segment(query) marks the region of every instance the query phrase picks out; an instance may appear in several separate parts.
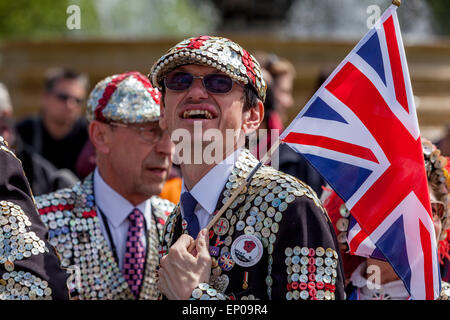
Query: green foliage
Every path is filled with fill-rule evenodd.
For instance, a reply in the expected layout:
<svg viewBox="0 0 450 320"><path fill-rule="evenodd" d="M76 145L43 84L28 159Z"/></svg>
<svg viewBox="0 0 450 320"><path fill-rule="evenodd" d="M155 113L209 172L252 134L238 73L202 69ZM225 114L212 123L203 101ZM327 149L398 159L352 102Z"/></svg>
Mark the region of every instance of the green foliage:
<svg viewBox="0 0 450 320"><path fill-rule="evenodd" d="M61 26L65 26L65 15L60 14L66 10L66 5L65 1L44 0L37 1L23 0L17 0L13 1L7 0L0 0L0 36L3 38L17 37L44 36L60 32Z"/></svg>
<svg viewBox="0 0 450 320"><path fill-rule="evenodd" d="M215 32L219 22L218 14L212 0L68 0L0 0L0 40L15 39L33 39L107 37L111 38L120 37L124 38L155 37L175 37ZM425 0L429 6L433 15L433 29L440 35L450 35L450 6L448 0ZM81 30L68 30L66 23L68 16L67 7L72 4L80 6L81 12ZM408 0L404 0L406 4Z"/></svg>
<svg viewBox="0 0 450 320"><path fill-rule="evenodd" d="M213 30L216 23L212 5L206 0L132 0L128 1L122 0L0 0L0 39L31 39L75 37L143 37L177 36L187 34L207 32ZM67 11L68 6L73 4L79 5L81 13L81 30L69 30L65 24L70 15Z"/></svg>
<svg viewBox="0 0 450 320"><path fill-rule="evenodd" d="M82 27L85 33L97 29L98 29L97 14L92 0L78 0L73 1L65 0L0 0L0 39L36 39L62 37L66 36L70 34L75 35L72 31L67 29L66 22L69 15L66 11L68 6L71 4L79 5L82 13Z"/></svg>
<svg viewBox="0 0 450 320"><path fill-rule="evenodd" d="M206 0L201 1L185 0L135 0L131 1L113 0L97 0L97 6L101 26L100 30L100 34L104 36L125 37L146 37L177 36L201 32L207 32L214 28L215 23L212 8Z"/></svg>

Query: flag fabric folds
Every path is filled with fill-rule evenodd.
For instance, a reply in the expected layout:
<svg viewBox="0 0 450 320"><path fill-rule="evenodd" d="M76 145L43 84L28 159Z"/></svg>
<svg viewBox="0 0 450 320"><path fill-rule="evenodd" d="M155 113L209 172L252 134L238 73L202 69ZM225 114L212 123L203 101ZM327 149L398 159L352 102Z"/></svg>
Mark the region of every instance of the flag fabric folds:
<svg viewBox="0 0 450 320"><path fill-rule="evenodd" d="M314 95L294 120L282 134L280 139L306 158L321 174L344 201L352 216L347 233L351 253L363 256L381 258L388 261L402 280L413 299L433 299L438 298L441 288L436 242L417 117L405 53L396 12L397 7L392 5L384 13L379 20L340 64Z"/></svg>

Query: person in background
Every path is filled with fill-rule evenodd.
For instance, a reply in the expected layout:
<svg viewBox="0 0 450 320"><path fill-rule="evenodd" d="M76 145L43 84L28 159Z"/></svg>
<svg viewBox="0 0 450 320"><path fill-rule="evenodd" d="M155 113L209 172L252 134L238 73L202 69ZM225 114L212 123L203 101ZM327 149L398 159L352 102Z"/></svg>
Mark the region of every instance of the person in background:
<svg viewBox="0 0 450 320"><path fill-rule="evenodd" d="M40 112L38 116L34 116L24 119L16 125L17 133L25 144L29 145L34 151L42 156L59 169L66 168L76 174L76 160L82 149L88 139L87 122L82 116L83 112L83 106L86 96L88 84L88 80L87 76L70 69L62 68L55 68L47 71L45 75L45 86L42 98Z"/></svg>
<svg viewBox="0 0 450 320"><path fill-rule="evenodd" d="M450 282L450 220L448 217L446 223L441 226L443 230L439 244L438 250L439 256L439 260L441 268L441 276L442 280L446 282ZM448 187L448 191L450 192L450 157L446 156L446 154L442 154L447 160L447 164L443 171L445 180ZM447 199L448 201L448 209L450 206L450 193Z"/></svg>
<svg viewBox="0 0 450 320"><path fill-rule="evenodd" d="M436 147L440 149L444 155L449 156L450 156L450 123L447 123L445 127L445 132L443 136L436 142Z"/></svg>
<svg viewBox="0 0 450 320"><path fill-rule="evenodd" d="M9 94L5 86L0 83L0 134L8 143L10 147L21 161L23 169L34 195L38 195L51 192L61 188L70 187L79 180L69 169L58 169L48 161L36 152L29 146L23 143L20 138L15 132L12 105L10 101Z"/></svg>
<svg viewBox="0 0 450 320"><path fill-rule="evenodd" d="M261 67L267 71L272 78L271 85L273 92L274 102L275 108L279 115L284 125L287 125L292 107L294 106L293 89L294 80L296 76L296 71L294 65L289 60L280 57L273 53L258 52L255 56L261 64Z"/></svg>
<svg viewBox="0 0 450 320"><path fill-rule="evenodd" d="M261 69L265 81L267 86L266 91L266 96L264 104L264 116L260 126L256 131L255 134L248 139L249 148L253 147L256 143L256 148L249 150L260 160L270 149L275 141L273 141L274 138L278 138L283 130L283 125L281 120L275 107L274 95L272 87L273 85L273 78L267 70ZM255 141L249 142L254 137ZM276 156L277 152L273 155Z"/></svg>
<svg viewBox="0 0 450 320"><path fill-rule="evenodd" d="M11 125L13 112L12 105L9 93L6 87L3 83L0 83L0 135L3 139L7 141L10 146L12 141L10 126Z"/></svg>
<svg viewBox="0 0 450 320"><path fill-rule="evenodd" d="M0 300L25 300L48 299L68 300L69 294L67 285L68 273L61 268L61 262L51 246L46 239L48 231L39 218L35 205L32 192L22 169L20 161L8 147L7 141L0 136L0 233L1 240L0 255Z"/></svg>
<svg viewBox="0 0 450 320"><path fill-rule="evenodd" d="M281 58L274 54L259 52L256 56L261 63L263 77L267 84L267 96L264 105L266 113L260 129L267 129L267 138L259 142L257 150L263 149L262 144L266 144L264 147L268 151L273 142L271 134L272 130L277 130L280 135L284 129L283 122L286 123L289 109L292 108L294 102L292 94L293 88L293 84L296 74L294 66L288 60ZM278 149L278 166L278 170L293 176L303 181L309 185L320 198L323 190L322 187L326 185L326 181L322 177L301 155L297 153L285 144L281 144ZM324 81L322 72L319 76L318 81ZM263 156L259 152L258 156Z"/></svg>
<svg viewBox="0 0 450 320"><path fill-rule="evenodd" d="M70 285L72 299L154 299L158 296L155 273L158 262L158 248L166 218L175 205L158 197L169 172L174 148L167 132L162 131L158 124L160 93L152 87L147 78L138 72L128 72L107 77L98 83L89 96L87 114L90 138L96 150L96 169L82 181L71 188L36 197L37 206L43 222L50 228L48 239L62 257L62 265L75 273Z"/></svg>
<svg viewBox="0 0 450 320"><path fill-rule="evenodd" d="M12 105L9 93L6 87L3 83L0 83L0 117L11 117L13 113Z"/></svg>

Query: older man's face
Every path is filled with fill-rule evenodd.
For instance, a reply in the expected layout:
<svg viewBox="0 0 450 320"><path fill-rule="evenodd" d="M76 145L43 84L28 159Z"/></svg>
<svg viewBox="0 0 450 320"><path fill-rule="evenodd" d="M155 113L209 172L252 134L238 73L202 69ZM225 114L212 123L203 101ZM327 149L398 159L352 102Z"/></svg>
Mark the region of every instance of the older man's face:
<svg viewBox="0 0 450 320"><path fill-rule="evenodd" d="M116 186L126 198L137 199L143 200L152 196L160 193L169 173L174 146L166 132L162 132L157 121L148 123L136 125L135 124L116 126L104 124L108 126L109 144L110 150L107 156L107 165L110 171L113 175ZM157 137L152 140L150 132L154 132ZM146 129L146 133L142 132L139 128Z"/></svg>

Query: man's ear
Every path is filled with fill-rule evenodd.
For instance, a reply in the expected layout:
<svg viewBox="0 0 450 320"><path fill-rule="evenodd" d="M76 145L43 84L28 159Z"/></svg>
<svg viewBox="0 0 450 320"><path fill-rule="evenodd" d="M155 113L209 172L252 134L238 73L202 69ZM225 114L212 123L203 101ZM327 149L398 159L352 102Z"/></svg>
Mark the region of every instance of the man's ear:
<svg viewBox="0 0 450 320"><path fill-rule="evenodd" d="M90 139L94 146L97 152L107 154L110 152L110 144L112 140L111 131L107 124L94 120L89 123L89 135Z"/></svg>
<svg viewBox="0 0 450 320"><path fill-rule="evenodd" d="M159 126L160 126L162 130L167 130L167 122L165 117L165 113L164 102L162 98L161 97L160 104L160 113Z"/></svg>
<svg viewBox="0 0 450 320"><path fill-rule="evenodd" d="M263 101L258 100L257 106L253 107L248 110L243 112L243 118L242 129L245 135L248 135L257 130L263 120L264 116L264 106L262 102Z"/></svg>

